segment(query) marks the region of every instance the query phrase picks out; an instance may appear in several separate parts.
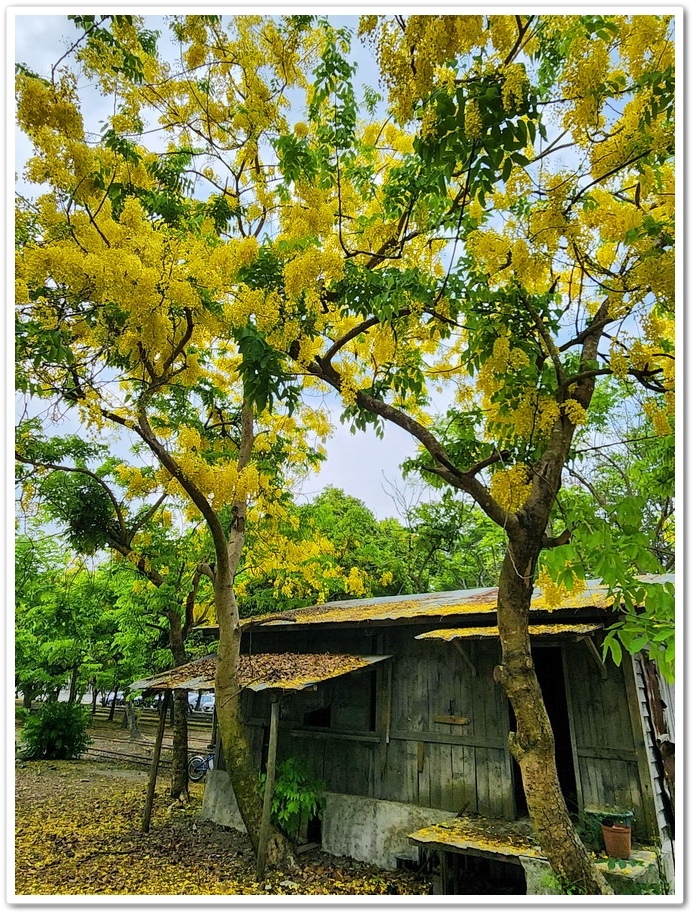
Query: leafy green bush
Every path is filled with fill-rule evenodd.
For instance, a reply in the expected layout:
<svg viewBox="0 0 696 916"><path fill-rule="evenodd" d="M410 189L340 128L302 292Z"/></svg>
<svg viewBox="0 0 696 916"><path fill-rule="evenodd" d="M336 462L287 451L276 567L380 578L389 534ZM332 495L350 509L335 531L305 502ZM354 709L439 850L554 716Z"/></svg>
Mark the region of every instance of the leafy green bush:
<svg viewBox="0 0 696 916"><path fill-rule="evenodd" d="M78 759L86 750L91 741L87 731L90 715L89 710L76 703L58 702L45 703L37 712L32 712L27 718L22 730L21 737L23 746L22 755L24 759Z"/></svg>
<svg viewBox="0 0 696 916"><path fill-rule="evenodd" d="M315 817L321 817L325 803L323 783L311 778L304 764L299 759L292 757L278 764L276 768L276 780L274 786L271 811L271 818L283 832L293 840L297 840L302 826ZM266 774L260 774L260 788L262 795L265 787Z"/></svg>

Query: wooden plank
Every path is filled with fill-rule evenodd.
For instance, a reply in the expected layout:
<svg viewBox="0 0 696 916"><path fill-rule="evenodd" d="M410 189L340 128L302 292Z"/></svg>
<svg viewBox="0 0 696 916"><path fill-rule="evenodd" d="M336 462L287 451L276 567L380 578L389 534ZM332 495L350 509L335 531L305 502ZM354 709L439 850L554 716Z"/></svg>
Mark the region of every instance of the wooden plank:
<svg viewBox="0 0 696 916"><path fill-rule="evenodd" d="M167 712L169 707L172 702L172 690L166 690L161 704L158 730L153 751L150 773L148 783L145 808L142 821L142 832L145 833L149 832L152 808L154 799L156 780L167 716Z"/></svg>
<svg viewBox="0 0 696 916"><path fill-rule="evenodd" d="M470 736L462 735L451 735L428 732L404 731L395 729L391 731L390 738L391 742L400 741L424 741L428 743L438 743L469 747L490 748L502 749L508 745L499 738L489 738L477 735Z"/></svg>
<svg viewBox="0 0 696 916"><path fill-rule="evenodd" d="M269 745L266 772L266 778L259 835L256 869L257 880L261 880L265 871L268 841L270 836L271 824L270 825L272 799L275 780L276 760L279 716L280 712L280 700L275 696L271 704L270 715L270 726Z"/></svg>
<svg viewBox="0 0 696 916"><path fill-rule="evenodd" d="M451 784L443 791L442 802L442 808L460 813L464 810L471 814L472 808L472 798L473 794L471 781L467 781L467 774L468 768L465 762L465 756L468 752L462 747L450 746Z"/></svg>
<svg viewBox="0 0 696 916"><path fill-rule="evenodd" d="M461 726L470 724L471 720L469 717L450 715L432 715L430 720L434 723L448 724L454 726Z"/></svg>
<svg viewBox="0 0 696 916"><path fill-rule="evenodd" d="M575 716L572 699L572 692L570 688L569 675L569 660L566 645L561 646L561 654L563 669L563 681L566 699L566 705L568 712L570 741L574 775L578 800L578 809L581 813L584 808L583 793L583 789L579 766L578 751L575 723Z"/></svg>
<svg viewBox="0 0 696 916"><path fill-rule="evenodd" d="M475 753L476 788L477 806L477 810L484 815L489 815L491 812L491 807L489 789L489 753L488 749L477 747Z"/></svg>
<svg viewBox="0 0 696 916"><path fill-rule="evenodd" d="M619 760L636 762L637 756L635 748L614 748L578 746L577 751L577 757L587 757L599 760Z"/></svg>
<svg viewBox="0 0 696 916"><path fill-rule="evenodd" d="M331 729L315 728L299 728L290 730L290 734L294 737L310 738L315 739L330 739L340 741L352 742L370 744L380 744L380 736L371 732L364 732L332 731Z"/></svg>
<svg viewBox="0 0 696 916"><path fill-rule="evenodd" d="M622 668L625 686L634 746L637 753L637 760L638 778L640 782L641 810L643 814L643 823L637 822L637 828L644 831L647 836L657 835L659 830L653 798L651 775L646 753L637 694L635 690L635 682L632 666L629 658L625 656Z"/></svg>
<svg viewBox="0 0 696 916"><path fill-rule="evenodd" d="M393 663L391 658L380 666L378 689L378 719L377 723L380 741L379 751L376 763L376 770L374 776L374 793L376 797L380 797L383 790L383 785L387 772L392 710L392 692Z"/></svg>
<svg viewBox="0 0 696 916"><path fill-rule="evenodd" d="M508 777L509 770L504 764L508 755L506 751L499 751L489 750L489 791L491 806L491 814L496 817L505 817L505 813L511 809L510 801L512 785Z"/></svg>

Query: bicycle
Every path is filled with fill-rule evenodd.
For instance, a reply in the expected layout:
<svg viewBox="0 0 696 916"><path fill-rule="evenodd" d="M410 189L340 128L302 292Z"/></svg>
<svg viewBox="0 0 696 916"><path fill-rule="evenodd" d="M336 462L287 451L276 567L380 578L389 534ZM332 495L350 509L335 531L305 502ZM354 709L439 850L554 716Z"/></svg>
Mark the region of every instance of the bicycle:
<svg viewBox="0 0 696 916"><path fill-rule="evenodd" d="M214 753L211 753L206 756L200 755L194 755L188 759L188 776L192 781L197 782L204 780L209 770L213 769L214 763Z"/></svg>

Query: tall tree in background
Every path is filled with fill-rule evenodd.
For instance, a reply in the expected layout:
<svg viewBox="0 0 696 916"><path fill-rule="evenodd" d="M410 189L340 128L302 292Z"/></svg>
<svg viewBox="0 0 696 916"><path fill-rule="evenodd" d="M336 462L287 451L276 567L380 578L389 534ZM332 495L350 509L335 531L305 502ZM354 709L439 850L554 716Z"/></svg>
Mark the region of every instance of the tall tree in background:
<svg viewBox="0 0 696 916"><path fill-rule="evenodd" d="M553 737L533 667L527 624L535 577L550 596L582 587L584 570L573 545L595 532L559 512L564 469L572 462L575 435L591 414L596 381L604 375L620 377L659 435L670 435L674 392L674 22L669 16L459 16L365 17L360 31L371 38L389 97L387 111L372 86L357 100L348 32L311 18L185 16L172 21L181 64L171 68L157 52L155 36L132 17L73 17L84 34L73 48L85 72L113 99L114 112L97 144L86 140L74 75L55 69L48 81L24 70L19 77L18 121L37 149L27 176L51 191L18 207L19 379L27 391L75 404L89 423L119 425L140 437L162 464L162 482L186 494L208 525L215 545L215 567L210 566L221 638L217 691L226 759L246 824L254 834L253 777L236 709L239 622L233 584L242 551L249 499L276 506L283 471L314 458L300 432L314 415L297 413L301 390L312 386L341 395L345 419L357 428L394 422L421 444L421 472L469 495L506 536L497 610L503 657L496 675L513 704L517 725L509 747L519 762L534 827L555 871L587 894L609 891L574 831L556 778ZM617 554L604 579L619 598L651 615L651 590L624 574ZM429 399L435 385L450 398L445 417L435 417ZM159 147L145 147L159 129Z"/></svg>
<svg viewBox="0 0 696 916"><path fill-rule="evenodd" d="M197 622L195 613L202 574L199 564L207 546L193 526L181 533L174 525L172 513L167 505L167 494L156 480L152 468L145 465L133 466L108 457L106 447L88 443L76 436L44 438L38 423L32 422L19 423L16 438L16 451L23 502L33 501L42 507L49 520L64 525L64 536L72 548L89 556L108 549L133 569L132 598L145 623L172 652L164 667L184 665L189 659L185 647L187 637ZM187 734L188 692L175 689L171 795L175 797L188 797L188 739ZM140 670L135 676L143 676L150 672Z"/></svg>

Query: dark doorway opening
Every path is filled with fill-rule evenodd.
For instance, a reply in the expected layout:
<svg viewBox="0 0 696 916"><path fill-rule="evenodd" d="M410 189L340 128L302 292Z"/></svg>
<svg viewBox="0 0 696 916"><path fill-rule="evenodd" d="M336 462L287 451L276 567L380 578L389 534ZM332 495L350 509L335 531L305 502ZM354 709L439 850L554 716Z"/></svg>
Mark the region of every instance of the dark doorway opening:
<svg viewBox="0 0 696 916"><path fill-rule="evenodd" d="M561 790L571 815L578 813L578 794L574 768L568 706L565 685L563 655L560 647L532 647L532 655L538 680L555 739L555 757ZM513 760L514 785L517 816L526 816L528 811L523 789L520 770L518 764ZM511 729L515 730L515 717L510 706L510 721Z"/></svg>
<svg viewBox="0 0 696 916"><path fill-rule="evenodd" d="M526 895L526 878L523 867L517 863L492 860L488 858L447 852L442 854L440 862L441 893L447 895Z"/></svg>

